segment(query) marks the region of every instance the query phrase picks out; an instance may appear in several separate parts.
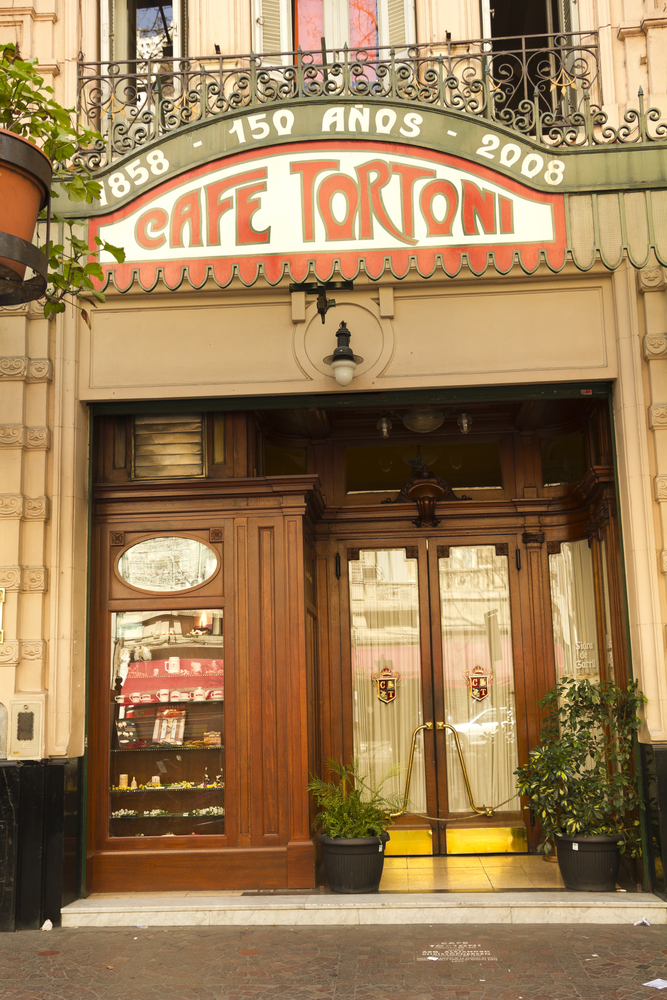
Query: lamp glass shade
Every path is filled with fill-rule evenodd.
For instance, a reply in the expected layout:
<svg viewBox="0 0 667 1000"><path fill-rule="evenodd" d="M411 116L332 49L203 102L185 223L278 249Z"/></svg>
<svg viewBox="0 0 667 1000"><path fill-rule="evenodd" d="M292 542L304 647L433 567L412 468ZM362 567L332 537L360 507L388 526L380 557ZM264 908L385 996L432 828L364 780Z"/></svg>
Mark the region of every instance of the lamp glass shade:
<svg viewBox="0 0 667 1000"><path fill-rule="evenodd" d="M334 371L334 376L337 383L342 386L349 385L353 378L357 364L352 358L342 357L332 361L332 367Z"/></svg>
<svg viewBox="0 0 667 1000"><path fill-rule="evenodd" d="M410 430L419 433L428 433L437 430L443 423L445 418L443 412L430 408L415 408L403 416L403 424Z"/></svg>

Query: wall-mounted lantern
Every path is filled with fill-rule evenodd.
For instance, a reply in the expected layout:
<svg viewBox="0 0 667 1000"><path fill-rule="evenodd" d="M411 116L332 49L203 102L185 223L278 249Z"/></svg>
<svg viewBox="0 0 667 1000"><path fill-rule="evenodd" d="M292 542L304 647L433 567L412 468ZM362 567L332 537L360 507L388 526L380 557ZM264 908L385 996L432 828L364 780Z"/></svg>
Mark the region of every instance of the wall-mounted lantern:
<svg viewBox="0 0 667 1000"><path fill-rule="evenodd" d="M356 367L363 362L363 358L354 354L350 347L351 334L343 320L336 333L337 346L332 355L324 358L324 363L329 365L333 368L334 376L338 384L344 387L350 384L354 376Z"/></svg>

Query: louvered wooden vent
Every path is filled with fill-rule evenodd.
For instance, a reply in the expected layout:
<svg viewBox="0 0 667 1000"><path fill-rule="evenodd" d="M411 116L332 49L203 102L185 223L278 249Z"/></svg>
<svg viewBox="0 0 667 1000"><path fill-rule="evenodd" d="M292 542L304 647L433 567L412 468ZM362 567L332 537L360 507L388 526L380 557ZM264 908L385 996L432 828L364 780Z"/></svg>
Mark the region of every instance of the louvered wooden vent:
<svg viewBox="0 0 667 1000"><path fill-rule="evenodd" d="M180 414L176 415L144 415L134 417L134 478L166 478L202 476L204 472L203 449L203 418L201 414Z"/></svg>

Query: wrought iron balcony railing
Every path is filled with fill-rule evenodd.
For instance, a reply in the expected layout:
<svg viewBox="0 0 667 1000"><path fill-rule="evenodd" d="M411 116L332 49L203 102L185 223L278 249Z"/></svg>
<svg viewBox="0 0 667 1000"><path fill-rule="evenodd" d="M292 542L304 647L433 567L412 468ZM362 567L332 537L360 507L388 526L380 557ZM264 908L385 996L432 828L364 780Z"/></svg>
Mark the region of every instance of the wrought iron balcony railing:
<svg viewBox="0 0 667 1000"><path fill-rule="evenodd" d="M79 62L79 115L88 124L98 127L106 139L99 149L84 154L91 167L98 168L127 155L153 139L205 119L249 108L302 100L328 102L342 97L383 102L394 99L415 106L429 106L485 118L552 147L653 141L667 138L667 125L659 124L660 112L644 109L642 93L638 111L627 111L623 124L614 129L603 112L597 32L486 40L450 41L430 46L418 45L405 48L350 49L256 55L173 58L95 63Z"/></svg>

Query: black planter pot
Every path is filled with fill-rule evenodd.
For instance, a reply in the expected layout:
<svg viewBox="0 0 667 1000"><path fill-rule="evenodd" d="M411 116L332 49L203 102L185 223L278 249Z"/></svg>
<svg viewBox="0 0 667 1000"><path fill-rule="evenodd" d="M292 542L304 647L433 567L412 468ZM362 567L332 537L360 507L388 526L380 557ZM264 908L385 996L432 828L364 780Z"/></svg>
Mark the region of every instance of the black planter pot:
<svg viewBox="0 0 667 1000"><path fill-rule="evenodd" d="M572 890L597 892L614 890L619 870L620 858L618 845L622 835L610 836L603 835L570 837L566 835L560 835L557 839L557 858L560 871L566 887Z"/></svg>
<svg viewBox="0 0 667 1000"><path fill-rule="evenodd" d="M386 833L379 837L357 838L330 838L320 834L325 871L332 892L347 894L377 892L382 875L385 855L385 845L390 835Z"/></svg>

